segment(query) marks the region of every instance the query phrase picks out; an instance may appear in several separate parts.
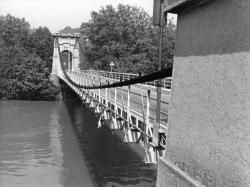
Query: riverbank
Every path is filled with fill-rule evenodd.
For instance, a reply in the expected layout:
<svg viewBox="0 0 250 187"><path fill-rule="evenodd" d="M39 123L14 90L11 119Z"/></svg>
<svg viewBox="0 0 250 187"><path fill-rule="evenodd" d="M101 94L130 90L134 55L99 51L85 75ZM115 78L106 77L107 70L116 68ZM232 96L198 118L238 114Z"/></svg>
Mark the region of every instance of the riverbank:
<svg viewBox="0 0 250 187"><path fill-rule="evenodd" d="M31 95L33 96L26 96L27 92L24 92L20 91L17 93L13 93L7 96L5 91L9 89L4 89L0 91L0 101L3 100L14 100L33 101L60 101L64 99L63 94L61 87L62 84L63 88L63 91L68 93L70 92L69 89L71 88L67 88L63 82L64 81L61 81L56 77L52 79L52 75L49 80L49 84L47 89L41 90L40 89L40 93L34 94ZM5 93L5 94L1 94L4 93Z"/></svg>

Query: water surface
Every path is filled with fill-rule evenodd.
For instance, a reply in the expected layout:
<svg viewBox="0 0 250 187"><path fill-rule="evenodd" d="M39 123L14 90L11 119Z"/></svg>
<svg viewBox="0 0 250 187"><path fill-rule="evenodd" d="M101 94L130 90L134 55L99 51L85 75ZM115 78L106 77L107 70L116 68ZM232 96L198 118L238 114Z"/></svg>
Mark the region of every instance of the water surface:
<svg viewBox="0 0 250 187"><path fill-rule="evenodd" d="M82 105L79 100L69 100L71 101L59 102L5 101L0 101L0 187L25 186L34 186L38 187L43 186L61 186L77 187L84 186L88 187L95 186L155 186L156 178L156 171L154 167L149 167L143 163L141 155L135 152L134 149L139 149L139 145L128 145L122 142L120 138L113 132L109 129L105 127L97 130L97 118L91 111Z"/></svg>
<svg viewBox="0 0 250 187"><path fill-rule="evenodd" d="M89 169L91 173L98 186L133 186L150 187L156 185L156 170L155 166L150 166L146 165L143 161L143 152L139 145L135 144L127 144L122 141L122 138L117 136L117 133L104 126L104 127L97 129L97 122L98 118L95 117L95 114L88 109L82 106L80 107L74 107L80 103L74 102L67 102L67 108L72 110L69 111L72 124L78 140L81 149Z"/></svg>
<svg viewBox="0 0 250 187"><path fill-rule="evenodd" d="M27 187L31 186L38 187L75 186L93 186L84 160L78 145L77 140L71 125L65 103L61 102L43 102L21 101L0 101L0 187L24 186Z"/></svg>

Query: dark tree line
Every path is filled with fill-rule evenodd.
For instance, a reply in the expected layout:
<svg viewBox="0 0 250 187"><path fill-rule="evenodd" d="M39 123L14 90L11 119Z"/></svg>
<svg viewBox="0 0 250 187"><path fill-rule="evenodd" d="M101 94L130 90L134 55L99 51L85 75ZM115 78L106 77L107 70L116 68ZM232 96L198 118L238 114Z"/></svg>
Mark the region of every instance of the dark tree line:
<svg viewBox="0 0 250 187"><path fill-rule="evenodd" d="M80 46L81 69L87 69L92 68L102 70L110 70L109 64L112 60L115 64L114 71L136 73L141 72L145 74L157 71L158 65L158 29L152 26L152 19L143 9L132 6L119 4L117 9L110 5L103 7L97 12L93 11L89 22L82 23L81 28ZM53 100L57 94L59 89L53 85L49 78L52 64L53 48L53 38L48 28L44 27L40 27L36 29L31 29L29 23L22 19L9 15L5 16L0 16L0 98L4 97L10 99L45 100ZM172 66L174 50L175 36L175 25L170 22L164 27L164 36L163 59L165 67ZM73 29L67 27L62 31L67 32L75 32L80 29Z"/></svg>
<svg viewBox="0 0 250 187"><path fill-rule="evenodd" d="M115 62L115 71L135 73L141 72L146 73L157 71L158 63L158 29L152 26L152 19L143 9L132 6L119 4L117 9L110 5L103 7L97 12L93 11L91 15L91 20L81 25L82 34L81 32L80 48L83 52L85 57L85 65L82 67L106 70L110 70L109 65L111 61ZM174 49L175 35L175 25L170 22L164 27L164 37L163 60L166 67L172 65Z"/></svg>
<svg viewBox="0 0 250 187"><path fill-rule="evenodd" d="M52 65L53 47L53 38L48 28L44 27L40 27L37 29L30 29L30 24L23 19L16 18L10 15L5 16L0 16L0 98L4 97L10 99L39 100L54 100L59 90L58 88L54 86L50 80L50 70Z"/></svg>

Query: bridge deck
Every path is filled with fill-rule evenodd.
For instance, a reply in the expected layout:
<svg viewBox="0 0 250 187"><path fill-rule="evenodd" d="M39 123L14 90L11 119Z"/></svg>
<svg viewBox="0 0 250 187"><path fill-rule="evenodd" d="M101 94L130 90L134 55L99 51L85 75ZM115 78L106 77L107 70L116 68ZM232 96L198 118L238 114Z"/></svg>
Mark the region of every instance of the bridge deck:
<svg viewBox="0 0 250 187"><path fill-rule="evenodd" d="M144 110L146 110L146 106L147 98L147 90L150 90L151 94L150 95L150 119L151 123L154 123L156 118L156 111L157 95L155 84L151 82L152 83L131 85L131 96L130 110L133 117L139 118L139 120L143 121L143 117L142 96L143 98L143 102ZM94 73L94 71L85 71L81 72L70 72L68 73L71 79L80 84L86 83L86 78L92 81L87 83L91 85L107 84L108 81L111 84L121 80L116 77L121 77L116 74L112 73L107 76L109 74L99 73ZM161 126L166 129L168 117L168 113L170 93L170 89L163 87L161 97ZM117 87L117 103L119 110L124 109L127 113L128 100L127 95L128 87ZM115 88L109 88L108 91L108 95L107 99L113 106L115 103ZM99 90L89 90L90 93L96 96L100 95L99 94ZM105 89L101 89L100 92L101 98L105 100ZM126 76L125 79L128 78L127 74L121 74ZM165 82L164 85L170 85ZM146 111L144 111L144 116L145 114ZM133 74L128 74L131 75Z"/></svg>
<svg viewBox="0 0 250 187"><path fill-rule="evenodd" d="M100 118L98 122L98 127L102 126L102 121L105 117L105 111L112 111L107 123L111 129L123 130L124 136L124 141L128 143L129 142L139 143L145 150L145 157L144 159L145 163L152 163L156 164L159 157L163 155L165 148L168 125L168 113L170 94L170 90L165 82L164 85L166 86L161 89L161 97L160 124L156 123L157 101L157 88L152 83L140 84L136 84L128 86L106 88L100 89L90 89L80 88L85 86L90 87L94 85L101 85L111 84L125 79L119 75L117 79L113 72L111 77L105 74L96 72L71 72L67 72L67 73L68 77L67 79L62 72L58 74L59 78L63 80L67 84L82 98L84 103L88 103L88 106L92 107L96 110L94 111L100 114ZM100 112L97 111L100 105ZM69 78L74 82L70 82ZM76 86L72 83L78 84ZM119 122L119 118L122 120Z"/></svg>

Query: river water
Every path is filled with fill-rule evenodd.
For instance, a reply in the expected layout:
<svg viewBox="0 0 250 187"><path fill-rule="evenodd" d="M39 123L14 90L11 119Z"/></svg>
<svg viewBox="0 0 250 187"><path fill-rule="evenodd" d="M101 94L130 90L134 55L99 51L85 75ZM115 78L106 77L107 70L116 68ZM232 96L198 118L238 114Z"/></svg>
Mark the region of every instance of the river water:
<svg viewBox="0 0 250 187"><path fill-rule="evenodd" d="M156 172L155 167L145 165L140 154L137 153L133 150L138 149L138 145L130 145L123 143L119 137L105 126L97 130L97 119L94 114L81 104L80 100L68 100L70 101L51 102L23 101L0 101L0 187L14 187L19 186L30 187L78 187L82 186L86 187L97 186L155 186L156 180Z"/></svg>

